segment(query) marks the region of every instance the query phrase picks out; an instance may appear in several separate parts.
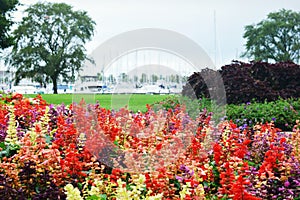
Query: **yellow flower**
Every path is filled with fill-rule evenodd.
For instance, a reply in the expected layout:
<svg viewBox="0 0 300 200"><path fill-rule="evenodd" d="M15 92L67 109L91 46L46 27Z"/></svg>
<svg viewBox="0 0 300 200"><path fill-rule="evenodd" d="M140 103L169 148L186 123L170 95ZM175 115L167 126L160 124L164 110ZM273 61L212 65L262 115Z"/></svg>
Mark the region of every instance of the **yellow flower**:
<svg viewBox="0 0 300 200"><path fill-rule="evenodd" d="M188 181L187 185L183 185L182 188L182 190L178 193L180 193L180 197L182 200L185 199L185 198L187 194L190 195L191 194L189 190L190 184Z"/></svg>
<svg viewBox="0 0 300 200"><path fill-rule="evenodd" d="M70 200L83 200L83 199L80 194L80 190L79 192L78 188L74 188L72 184L67 184L64 188L65 192L66 190L65 194L67 195L67 198L65 199Z"/></svg>
<svg viewBox="0 0 300 200"><path fill-rule="evenodd" d="M94 186L92 186L89 192L88 192L90 196L96 195L97 197L100 193L100 192L99 188L98 188Z"/></svg>

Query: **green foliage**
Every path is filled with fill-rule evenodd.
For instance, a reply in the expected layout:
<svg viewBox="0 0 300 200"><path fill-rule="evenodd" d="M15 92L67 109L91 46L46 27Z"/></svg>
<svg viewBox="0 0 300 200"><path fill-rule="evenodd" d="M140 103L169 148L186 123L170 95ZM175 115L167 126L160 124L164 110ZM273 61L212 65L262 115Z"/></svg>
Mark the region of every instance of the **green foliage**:
<svg viewBox="0 0 300 200"><path fill-rule="evenodd" d="M275 122L275 126L283 130L292 130L293 127L297 119L300 119L300 99L292 99L286 100L280 99L280 100L269 102L260 103L254 102L238 105L228 105L226 110L227 118L232 119L234 123L238 124L240 126L246 124L251 127L257 123L263 122L262 123L274 121Z"/></svg>
<svg viewBox="0 0 300 200"><path fill-rule="evenodd" d="M0 0L0 42L0 48L3 49L13 45L13 37L9 35L10 28L13 23L11 19L11 12L16 10L16 6L20 3L19 2L18 0Z"/></svg>
<svg viewBox="0 0 300 200"><path fill-rule="evenodd" d="M186 104L187 108L186 107L187 111L191 117L196 117L201 112L205 109L209 112L213 112L212 119L216 124L223 120L231 120L239 126L242 127L246 125L250 127L258 123L262 123L274 121L276 127L281 129L285 131L287 130L291 131L295 124L296 120L300 119L300 99L287 99L289 100L280 99L275 101L260 103L255 101L242 104L238 105L230 104L223 108L219 106L214 102L208 99L204 98L197 100L187 100L187 97L169 96L163 101L154 103L153 107L157 109L162 107L166 109L174 109L179 102Z"/></svg>
<svg viewBox="0 0 300 200"><path fill-rule="evenodd" d="M3 143L2 141L0 144L0 161L1 161L3 157L10 157L14 155L20 148L20 146L18 145L10 145L12 144L5 145L4 141Z"/></svg>
<svg viewBox="0 0 300 200"><path fill-rule="evenodd" d="M64 81L69 82L74 81L75 75L82 67L82 63L87 59L86 52L84 45L93 36L95 23L84 11L73 11L72 7L64 3L36 3L25 10L26 15L22 20L18 27L13 33L16 42L10 55L6 60L12 67L16 69L16 82L23 78L27 77L40 82L41 86L52 81L54 93L57 93L57 80L60 76Z"/></svg>
<svg viewBox="0 0 300 200"><path fill-rule="evenodd" d="M248 56L246 57L252 58L257 61L265 61L272 60L277 62L284 61L290 61L299 62L300 56L300 12L294 12L290 10L283 9L277 12L273 12L268 14L267 19L263 20L257 24L245 26L245 32L243 36L246 40L246 51L243 56Z"/></svg>
<svg viewBox="0 0 300 200"><path fill-rule="evenodd" d="M98 196L96 195L89 196L85 199L90 200L106 200L107 199L107 195L106 194L102 194Z"/></svg>
<svg viewBox="0 0 300 200"><path fill-rule="evenodd" d="M162 108L167 110L170 109L175 109L178 104L184 105L186 110L190 117L194 119L199 116L199 114L205 111L206 111L213 114L212 118L215 122L219 122L221 117L225 115L225 107L223 107L212 101L206 98L196 99L192 99L186 96L176 95L172 96L169 96L162 101L156 102L152 104L152 107L156 110L160 109Z"/></svg>

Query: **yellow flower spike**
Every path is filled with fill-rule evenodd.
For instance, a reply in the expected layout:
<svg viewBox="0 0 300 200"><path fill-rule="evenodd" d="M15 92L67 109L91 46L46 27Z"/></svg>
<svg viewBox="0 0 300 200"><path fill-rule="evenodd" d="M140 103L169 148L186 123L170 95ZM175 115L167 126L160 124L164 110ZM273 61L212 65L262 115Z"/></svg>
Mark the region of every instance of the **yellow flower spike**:
<svg viewBox="0 0 300 200"><path fill-rule="evenodd" d="M94 180L96 181L94 182L97 187L99 187L103 185L103 181L101 180L102 181L98 180Z"/></svg>
<svg viewBox="0 0 300 200"><path fill-rule="evenodd" d="M98 188L94 186L92 186L90 191L87 193L91 196L96 195L96 196L100 195L100 191L99 188Z"/></svg>
<svg viewBox="0 0 300 200"><path fill-rule="evenodd" d="M50 131L49 135L52 137L55 132L56 134L57 129L54 129Z"/></svg>
<svg viewBox="0 0 300 200"><path fill-rule="evenodd" d="M83 200L83 199L80 194L80 190L79 192L78 188L74 188L72 184L68 184L64 187L65 193L67 196L67 198L65 199L70 200Z"/></svg>
<svg viewBox="0 0 300 200"><path fill-rule="evenodd" d="M196 189L196 192L197 196L202 198L205 199L205 192L204 188L202 184L199 184Z"/></svg>
<svg viewBox="0 0 300 200"><path fill-rule="evenodd" d="M80 134L78 138L78 145L80 150L82 150L82 149L84 146L86 140L86 136L85 133L80 133Z"/></svg>
<svg viewBox="0 0 300 200"><path fill-rule="evenodd" d="M89 196L88 192L89 193L88 185L90 184L88 184L89 178L86 178L84 184L83 182L82 193L83 197L85 200L87 196Z"/></svg>
<svg viewBox="0 0 300 200"><path fill-rule="evenodd" d="M141 174L139 176L138 183L143 184L144 184L144 183L146 179L145 175Z"/></svg>
<svg viewBox="0 0 300 200"><path fill-rule="evenodd" d="M116 190L116 199L119 200L130 200L133 198L130 198L131 194L131 191L127 191L126 187L123 187L123 184L126 182L124 182L120 179L117 180L118 186L118 188Z"/></svg>
<svg viewBox="0 0 300 200"><path fill-rule="evenodd" d="M181 200L185 199L185 198L187 194L190 195L191 194L189 190L190 186L190 182L187 182L187 184L182 186L182 190L179 192L180 196L180 198Z"/></svg>
<svg viewBox="0 0 300 200"><path fill-rule="evenodd" d="M8 115L9 117L8 125L7 130L7 134L5 138L5 144L8 145L8 144L15 145L19 145L19 143L17 133L17 122L15 118L14 109L14 107L13 106L9 106L9 111L10 111Z"/></svg>
<svg viewBox="0 0 300 200"><path fill-rule="evenodd" d="M49 123L50 119L49 115L50 107L48 106L46 106L44 115L41 118L40 122L35 123L38 124L41 126L41 132L44 137L47 133L48 134ZM51 133L50 131L50 136L52 136Z"/></svg>

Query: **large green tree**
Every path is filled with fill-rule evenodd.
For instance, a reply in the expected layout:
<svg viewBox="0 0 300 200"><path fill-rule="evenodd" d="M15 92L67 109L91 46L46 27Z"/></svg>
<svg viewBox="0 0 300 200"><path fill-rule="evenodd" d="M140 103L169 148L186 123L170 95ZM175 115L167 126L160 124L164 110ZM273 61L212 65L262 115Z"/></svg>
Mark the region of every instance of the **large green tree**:
<svg viewBox="0 0 300 200"><path fill-rule="evenodd" d="M284 61L288 61L299 62L300 56L300 12L296 12L289 10L283 9L277 12L273 12L268 14L267 19L263 20L257 24L245 26L245 31L243 36L246 40L246 51L243 56L253 59L257 61L273 61L277 62Z"/></svg>
<svg viewBox="0 0 300 200"><path fill-rule="evenodd" d="M23 78L30 78L33 80L37 80L41 83L53 82L53 92L57 94L57 87L58 79L62 78L66 83L74 80L76 74L82 67L84 60L88 59L84 45L93 36L94 32L95 22L89 17L85 11L74 11L72 7L64 3L38 3L31 6L25 10L26 15L22 20L17 29L13 32L16 42L13 48L10 56L7 60L11 67L15 69L16 82Z"/></svg>
<svg viewBox="0 0 300 200"><path fill-rule="evenodd" d="M11 26L13 23L11 15L12 11L14 11L16 10L16 6L20 3L19 2L18 0L0 0L0 48L3 49L13 45L13 39L11 35L9 33Z"/></svg>

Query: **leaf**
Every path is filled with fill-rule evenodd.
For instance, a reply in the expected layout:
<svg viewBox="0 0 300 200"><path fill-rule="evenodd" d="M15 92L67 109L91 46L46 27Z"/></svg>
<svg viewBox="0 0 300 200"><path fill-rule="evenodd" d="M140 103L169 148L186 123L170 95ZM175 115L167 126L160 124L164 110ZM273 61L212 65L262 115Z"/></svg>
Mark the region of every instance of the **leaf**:
<svg viewBox="0 0 300 200"><path fill-rule="evenodd" d="M89 196L85 199L90 200L102 200L103 199L101 195L100 196L94 195L90 196ZM105 197L105 199L106 199L106 198Z"/></svg>
<svg viewBox="0 0 300 200"><path fill-rule="evenodd" d="M101 194L100 196L101 200L106 200L107 199L107 195L105 194Z"/></svg>
<svg viewBox="0 0 300 200"><path fill-rule="evenodd" d="M83 185L81 184L83 183L77 183L78 188L81 190Z"/></svg>
<svg viewBox="0 0 300 200"><path fill-rule="evenodd" d="M6 149L6 146L4 142L1 142L0 144L0 148L5 149Z"/></svg>
<svg viewBox="0 0 300 200"><path fill-rule="evenodd" d="M49 135L46 135L45 138L46 138L46 142L47 144L51 144L53 139L54 138Z"/></svg>
<svg viewBox="0 0 300 200"><path fill-rule="evenodd" d="M177 189L180 190L181 184L180 186L180 182L176 179L171 179L169 180L170 184L174 184Z"/></svg>
<svg viewBox="0 0 300 200"><path fill-rule="evenodd" d="M119 145L118 141L114 141L113 143L118 147L119 147Z"/></svg>
<svg viewBox="0 0 300 200"><path fill-rule="evenodd" d="M203 186L208 187L208 184L205 180L203 183Z"/></svg>
<svg viewBox="0 0 300 200"><path fill-rule="evenodd" d="M9 151L5 150L1 150L3 151L0 151L0 158L2 158L4 156L8 157L7 156L9 155Z"/></svg>
<svg viewBox="0 0 300 200"><path fill-rule="evenodd" d="M35 190L38 195L40 193L39 188L39 186L37 186L36 185Z"/></svg>
<svg viewBox="0 0 300 200"><path fill-rule="evenodd" d="M129 192L130 191L132 190L131 185L132 184L126 184L126 188Z"/></svg>

